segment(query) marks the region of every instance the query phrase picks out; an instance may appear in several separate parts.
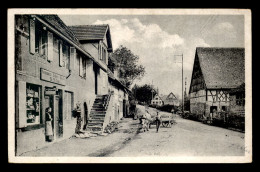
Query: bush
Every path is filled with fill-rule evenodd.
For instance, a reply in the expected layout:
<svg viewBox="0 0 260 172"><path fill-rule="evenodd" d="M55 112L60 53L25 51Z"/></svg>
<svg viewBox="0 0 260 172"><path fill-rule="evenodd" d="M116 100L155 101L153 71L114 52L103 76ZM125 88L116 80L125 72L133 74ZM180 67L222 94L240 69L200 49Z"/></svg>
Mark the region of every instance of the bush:
<svg viewBox="0 0 260 172"><path fill-rule="evenodd" d="M164 106L157 107L157 109L163 111L167 112L171 112L173 108L175 111L175 109L174 105L162 105Z"/></svg>
<svg viewBox="0 0 260 172"><path fill-rule="evenodd" d="M235 114L229 114L229 117L228 115L226 126L229 127L235 128L239 129L243 131L245 130L245 117L243 116L239 116Z"/></svg>

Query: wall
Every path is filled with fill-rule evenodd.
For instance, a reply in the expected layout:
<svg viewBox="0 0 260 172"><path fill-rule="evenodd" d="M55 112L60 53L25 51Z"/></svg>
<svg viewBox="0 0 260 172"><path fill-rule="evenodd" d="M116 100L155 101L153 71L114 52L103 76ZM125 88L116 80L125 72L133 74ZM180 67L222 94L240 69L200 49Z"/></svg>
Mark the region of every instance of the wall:
<svg viewBox="0 0 260 172"><path fill-rule="evenodd" d="M190 110L192 114L195 114L199 115L197 114L203 115L205 111L206 103L206 91L204 90L200 90L195 92L190 93Z"/></svg>
<svg viewBox="0 0 260 172"><path fill-rule="evenodd" d="M74 96L73 107L75 107L75 104L79 101L81 105L82 112L81 110L82 118L84 115L83 102L87 102L89 113L95 98L94 85L94 78L93 63L91 59L87 59L87 68L86 66L87 75L86 79L79 76L79 66L75 65L75 69L72 69L70 76L68 69L63 67L59 67L59 59L54 57L52 62L42 59L37 53L33 55L29 51L29 35L22 35L18 31L16 39L16 61L20 63L16 67L16 79L17 83L16 88L16 92L22 82L34 84L41 86L42 92L41 96L42 98L42 108L41 112L44 116L46 107L44 99L44 91L45 87L51 87L56 86L57 88L62 90L62 95L67 91L72 92ZM36 149L49 144L48 142L45 142L45 122L43 119L42 124L43 124L40 128L27 131L23 131L21 128L16 128L16 133L17 155L19 155L24 152ZM63 76L67 77L65 85L62 85L41 80L40 77L41 73L40 70L41 68L45 69L51 72L59 74ZM75 132L76 120L77 119L73 118L69 120L63 120L63 135L62 139L70 137ZM20 110L19 109L26 108L19 105L19 97L16 95L16 115L17 123L21 116L27 114L19 114ZM65 115L65 110L63 107L63 118ZM64 96L62 96L62 103L64 101ZM26 94L26 90L24 88L24 94Z"/></svg>
<svg viewBox="0 0 260 172"><path fill-rule="evenodd" d="M230 95L231 100L230 103L230 112L238 115L244 116L245 114L244 115L245 110L245 106L243 105L237 105L236 100L236 95Z"/></svg>

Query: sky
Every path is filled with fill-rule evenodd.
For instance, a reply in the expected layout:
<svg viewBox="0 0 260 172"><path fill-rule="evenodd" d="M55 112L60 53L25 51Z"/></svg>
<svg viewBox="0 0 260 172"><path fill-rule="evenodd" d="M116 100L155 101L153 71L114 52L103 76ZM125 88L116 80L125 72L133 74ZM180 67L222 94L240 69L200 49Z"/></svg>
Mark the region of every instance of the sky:
<svg viewBox="0 0 260 172"><path fill-rule="evenodd" d="M188 93L190 84L196 47L244 47L244 15L59 15L66 25L74 25L109 24L112 39L113 51L121 45L122 45L131 50L134 54L139 56L139 64L142 64L145 68L146 74L141 80L137 80L134 84L140 85L147 84L153 84L154 87L159 89L159 94L168 94L172 91L177 97L181 97L182 83L182 67L181 54L183 54L183 66L184 84L186 79L187 84L186 87Z"/></svg>

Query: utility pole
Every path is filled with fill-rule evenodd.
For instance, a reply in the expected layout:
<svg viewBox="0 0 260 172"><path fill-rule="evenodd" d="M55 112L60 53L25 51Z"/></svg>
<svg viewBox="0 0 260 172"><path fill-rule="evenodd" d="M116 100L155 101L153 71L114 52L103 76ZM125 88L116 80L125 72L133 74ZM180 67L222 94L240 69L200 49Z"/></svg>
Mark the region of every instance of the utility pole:
<svg viewBox="0 0 260 172"><path fill-rule="evenodd" d="M176 56L181 56L182 58L182 112L184 112L184 103L183 90L183 54L179 55L173 55ZM174 62L177 63L179 62Z"/></svg>

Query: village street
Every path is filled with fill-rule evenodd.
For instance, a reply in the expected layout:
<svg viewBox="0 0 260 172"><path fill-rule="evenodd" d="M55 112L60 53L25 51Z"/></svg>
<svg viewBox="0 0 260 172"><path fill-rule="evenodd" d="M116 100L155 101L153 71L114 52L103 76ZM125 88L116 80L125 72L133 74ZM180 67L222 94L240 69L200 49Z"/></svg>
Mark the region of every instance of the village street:
<svg viewBox="0 0 260 172"><path fill-rule="evenodd" d="M129 156L127 157L136 156L196 156L216 156L220 155L225 156L242 156L244 153L244 133L229 130L217 127L206 125L199 122L184 119L174 114L175 124L170 128L161 127L158 133L156 133L154 124L148 132L139 132L139 120L133 120L128 118L121 120L118 131L106 136L100 136L86 139L76 138L75 137L58 142L37 150L28 152L21 155L22 156L82 156L101 157L106 156L119 157ZM142 106L138 106L138 113L142 113L146 109ZM150 113L155 113L155 109L149 108Z"/></svg>

